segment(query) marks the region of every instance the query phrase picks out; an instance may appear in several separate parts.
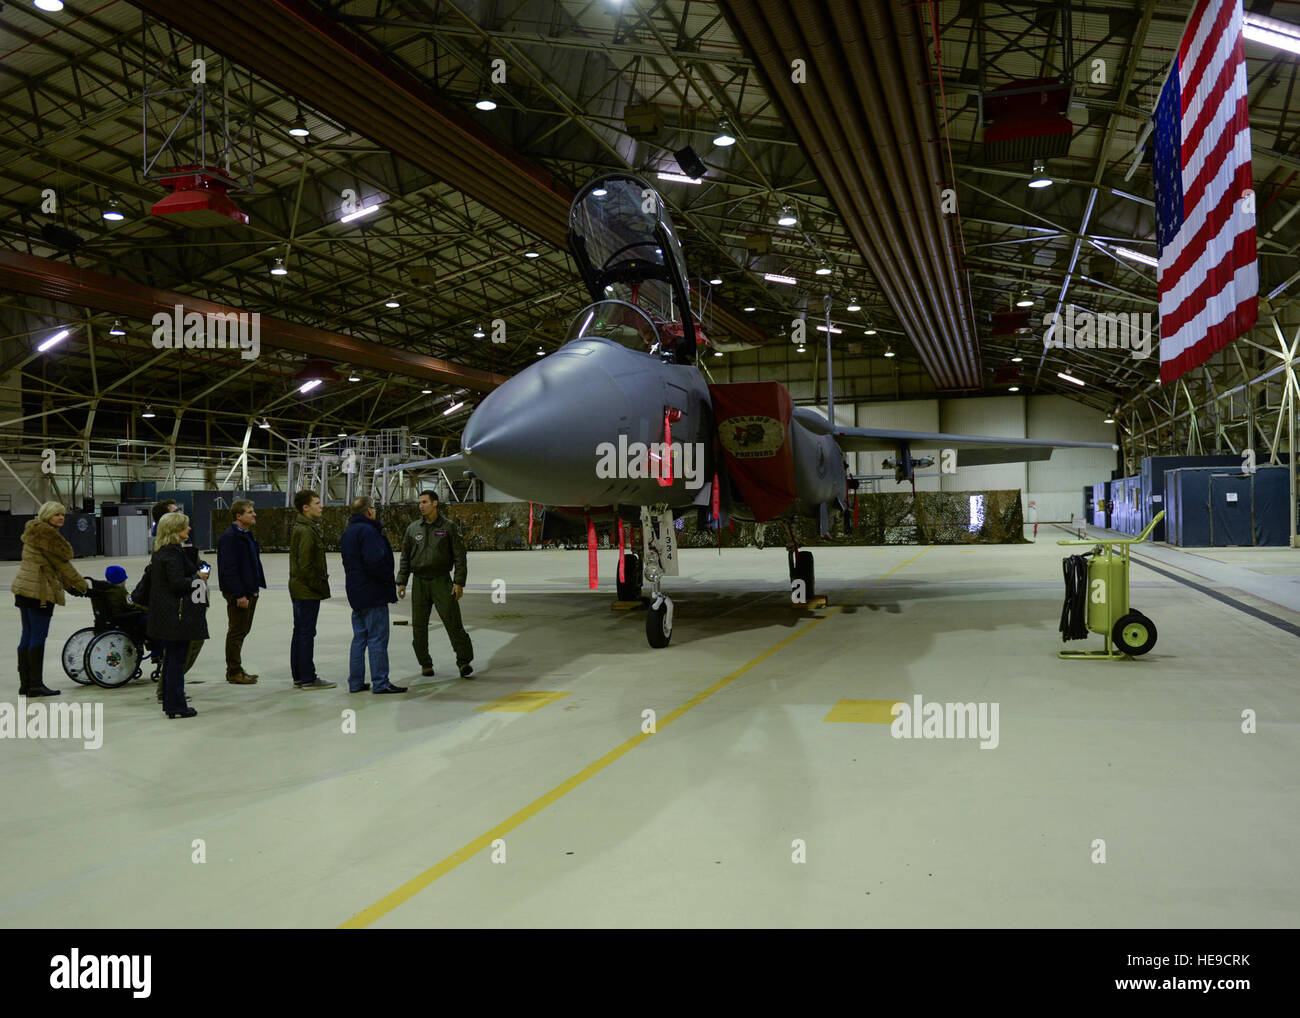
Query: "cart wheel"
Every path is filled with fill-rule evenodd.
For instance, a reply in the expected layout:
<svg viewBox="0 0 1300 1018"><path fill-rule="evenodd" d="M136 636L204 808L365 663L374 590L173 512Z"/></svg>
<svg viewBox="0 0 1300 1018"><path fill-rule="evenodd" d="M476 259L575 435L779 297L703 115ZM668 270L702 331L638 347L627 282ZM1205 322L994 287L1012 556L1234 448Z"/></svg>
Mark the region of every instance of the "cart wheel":
<svg viewBox="0 0 1300 1018"><path fill-rule="evenodd" d="M1132 611L1116 620L1112 632L1112 639L1118 649L1129 656L1139 656L1148 652L1153 648L1157 640L1157 630L1152 621L1140 612Z"/></svg>

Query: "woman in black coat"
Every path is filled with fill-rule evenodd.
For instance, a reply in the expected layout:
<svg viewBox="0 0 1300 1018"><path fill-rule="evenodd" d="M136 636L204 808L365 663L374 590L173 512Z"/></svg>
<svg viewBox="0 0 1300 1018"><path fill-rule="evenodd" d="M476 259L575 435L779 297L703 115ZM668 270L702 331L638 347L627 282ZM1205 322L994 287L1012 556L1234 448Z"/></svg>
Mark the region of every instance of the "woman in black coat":
<svg viewBox="0 0 1300 1018"><path fill-rule="evenodd" d="M148 637L163 649L163 709L169 718L194 717L198 711L186 706L184 687L185 665L190 642L208 639L206 616L208 601L207 582L210 570L206 564L200 565L197 549L188 544L190 521L186 515L178 512L165 514L159 522L154 552L149 566Z"/></svg>

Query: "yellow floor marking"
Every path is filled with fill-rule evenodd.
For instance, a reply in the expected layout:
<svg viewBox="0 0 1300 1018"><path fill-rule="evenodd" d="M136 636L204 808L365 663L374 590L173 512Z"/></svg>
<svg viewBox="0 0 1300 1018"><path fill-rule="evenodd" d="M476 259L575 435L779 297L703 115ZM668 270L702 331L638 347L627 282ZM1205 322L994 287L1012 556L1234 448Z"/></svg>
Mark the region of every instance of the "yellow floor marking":
<svg viewBox="0 0 1300 1018"><path fill-rule="evenodd" d="M521 809L507 819L407 882L377 902L357 913L341 925L339 929L360 929L369 926L469 859L490 847L493 841L512 831L653 736L643 733L638 733ZM836 606L732 672L658 720L656 728L659 732L730 684L842 610ZM886 578L930 550L931 544L881 577Z"/></svg>
<svg viewBox="0 0 1300 1018"><path fill-rule="evenodd" d="M519 691L475 708L475 711L531 712L571 694L567 692L527 691Z"/></svg>
<svg viewBox="0 0 1300 1018"><path fill-rule="evenodd" d="M892 706L901 701L893 700L865 700L843 699L838 701L822 721L827 722L865 723L874 724L892 724L894 717L891 712Z"/></svg>
<svg viewBox="0 0 1300 1018"><path fill-rule="evenodd" d="M413 897L464 862L488 848L494 840L502 837L585 782L652 736L644 733L638 733L517 812L507 819L343 923L340 929L358 929L367 927ZM841 609L836 607L829 610L825 615L810 622L658 720L656 728L659 732L747 672L765 661L827 620Z"/></svg>
<svg viewBox="0 0 1300 1018"><path fill-rule="evenodd" d="M935 545L927 545L926 547L897 566L879 578L882 579L887 578L907 565L914 561L933 548Z"/></svg>

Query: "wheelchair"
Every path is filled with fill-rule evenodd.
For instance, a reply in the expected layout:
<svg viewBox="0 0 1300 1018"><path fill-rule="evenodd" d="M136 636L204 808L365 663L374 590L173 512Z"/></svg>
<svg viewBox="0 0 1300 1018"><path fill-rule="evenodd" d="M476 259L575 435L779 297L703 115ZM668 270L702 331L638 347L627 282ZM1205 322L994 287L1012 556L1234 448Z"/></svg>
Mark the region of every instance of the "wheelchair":
<svg viewBox="0 0 1300 1018"><path fill-rule="evenodd" d="M65 673L75 682L84 685L93 684L112 689L118 688L141 676L146 662L152 664L150 679L156 683L161 678L162 652L152 648L146 634L147 614L135 612L132 620L114 616L106 594L111 585L105 581L86 577L91 587L90 596L94 624L73 633L64 644L61 660ZM194 641L190 645L184 670L188 673L202 647L202 641Z"/></svg>

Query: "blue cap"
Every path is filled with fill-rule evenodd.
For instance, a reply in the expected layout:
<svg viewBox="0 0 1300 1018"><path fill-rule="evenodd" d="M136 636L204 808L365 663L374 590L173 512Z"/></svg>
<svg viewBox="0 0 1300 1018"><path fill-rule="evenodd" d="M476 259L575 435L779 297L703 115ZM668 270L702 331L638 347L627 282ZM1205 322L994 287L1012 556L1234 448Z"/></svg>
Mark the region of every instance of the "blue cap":
<svg viewBox="0 0 1300 1018"><path fill-rule="evenodd" d="M105 577L108 582L115 584L125 582L127 578L127 573L125 569L118 565L112 565L107 568L105 572Z"/></svg>

